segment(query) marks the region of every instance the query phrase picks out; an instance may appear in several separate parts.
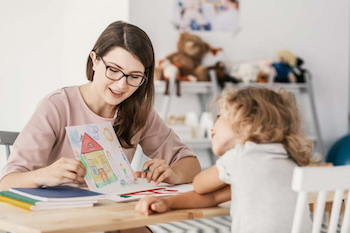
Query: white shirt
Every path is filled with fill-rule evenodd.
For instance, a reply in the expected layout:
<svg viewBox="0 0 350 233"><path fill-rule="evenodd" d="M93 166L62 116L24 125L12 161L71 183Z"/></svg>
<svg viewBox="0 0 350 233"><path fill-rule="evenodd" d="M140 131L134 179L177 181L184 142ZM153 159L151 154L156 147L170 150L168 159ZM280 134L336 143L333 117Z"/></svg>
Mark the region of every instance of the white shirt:
<svg viewBox="0 0 350 233"><path fill-rule="evenodd" d="M297 165L288 155L283 145L278 143L262 144L256 144L249 141L242 145L238 144L235 148L226 152L223 156L218 159L216 163L219 173L219 179L226 183L231 185L231 199L232 233L290 233L292 225L296 203L297 195L291 188L293 170ZM304 219L303 226L301 233L307 233L311 232L311 220L308 205L305 205Z"/></svg>

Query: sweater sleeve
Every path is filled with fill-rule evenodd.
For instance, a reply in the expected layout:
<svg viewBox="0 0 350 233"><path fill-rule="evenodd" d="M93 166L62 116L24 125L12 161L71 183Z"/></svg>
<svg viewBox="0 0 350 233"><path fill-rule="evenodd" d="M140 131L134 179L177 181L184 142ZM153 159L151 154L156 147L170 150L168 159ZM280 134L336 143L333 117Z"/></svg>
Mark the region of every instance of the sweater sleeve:
<svg viewBox="0 0 350 233"><path fill-rule="evenodd" d="M153 108L149 117L140 139L140 144L145 155L152 159L155 158L164 159L169 166L171 166L179 160L185 157L196 157L195 153L189 148L184 144L181 141L174 131L168 127L162 119L156 112Z"/></svg>
<svg viewBox="0 0 350 233"><path fill-rule="evenodd" d="M16 172L25 172L35 170L47 166L47 162L52 150L58 136L60 124L60 119L58 111L54 103L47 98L40 101L33 115L20 133L13 146L11 154L7 163L2 170L0 180L8 174Z"/></svg>

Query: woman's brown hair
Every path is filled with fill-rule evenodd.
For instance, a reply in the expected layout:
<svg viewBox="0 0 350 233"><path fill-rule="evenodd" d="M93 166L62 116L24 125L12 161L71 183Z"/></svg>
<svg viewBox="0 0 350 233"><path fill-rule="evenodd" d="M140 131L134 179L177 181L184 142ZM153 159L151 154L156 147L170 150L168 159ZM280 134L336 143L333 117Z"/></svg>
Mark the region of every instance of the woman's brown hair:
<svg viewBox="0 0 350 233"><path fill-rule="evenodd" d="M242 123L248 123L251 127L247 141L251 141L257 143L282 143L291 157L295 160L298 165L303 166L309 164L310 156L313 149L313 143L306 138L306 133L302 130L300 113L293 95L282 88L278 92L262 87L250 87L241 89L227 88L225 89L221 98L221 107L227 110L232 121L232 129L237 135Z"/></svg>
<svg viewBox="0 0 350 233"><path fill-rule="evenodd" d="M105 56L108 52L116 47L120 47L126 50L136 57L145 66L145 75L147 78L144 84L137 89L136 92L117 106L117 118L114 127L116 134L121 144L125 148L131 148L136 146L131 143L132 137L143 128L147 121L153 105L154 97L154 82L153 78L154 74L154 52L152 44L146 33L141 29L133 25L120 21L116 21L109 25L102 33L96 42L92 50L97 54L98 58ZM92 58L88 56L86 73L88 81L93 81L94 74Z"/></svg>

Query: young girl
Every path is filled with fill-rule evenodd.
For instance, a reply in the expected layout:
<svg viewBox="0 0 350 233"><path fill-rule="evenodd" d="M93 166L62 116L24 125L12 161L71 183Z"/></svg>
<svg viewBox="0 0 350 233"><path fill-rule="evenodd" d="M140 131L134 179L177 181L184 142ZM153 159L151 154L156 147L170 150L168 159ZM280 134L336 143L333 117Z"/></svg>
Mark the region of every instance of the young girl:
<svg viewBox="0 0 350 233"><path fill-rule="evenodd" d="M283 91L277 92L264 88L250 87L241 90L226 89L221 98L220 114L212 130L212 148L214 153L220 157L215 165L196 176L193 183L194 192L189 192L182 195L163 198L148 196L140 200L136 206L136 210L147 215L153 212L163 212L168 209L210 207L231 199L232 232L247 233L286 233L291 231L297 194L291 190L292 175L294 167L308 165L309 157L313 147L311 142L305 138L305 135L301 128L301 121L294 98L290 93ZM302 232L310 232L311 226L311 220L306 214ZM304 211L308 211L307 204Z"/></svg>
<svg viewBox="0 0 350 233"><path fill-rule="evenodd" d="M30 187L55 186L64 184L77 185L84 185L85 168L81 162L75 159L65 130L65 126L70 126L106 122L111 122L129 161L133 159L137 144L141 145L143 152L152 159L144 164L142 170L149 168L148 172L138 172L137 175L150 181L176 183L192 182L194 176L200 172L199 163L193 151L184 145L175 134L162 120L152 107L154 96L154 52L150 39L144 31L133 25L119 21L109 25L98 39L88 57L86 73L89 82L80 86L64 87L50 94L40 102L34 114L21 132L14 145L9 161L3 169L0 178L0 190L6 190L12 187Z"/></svg>

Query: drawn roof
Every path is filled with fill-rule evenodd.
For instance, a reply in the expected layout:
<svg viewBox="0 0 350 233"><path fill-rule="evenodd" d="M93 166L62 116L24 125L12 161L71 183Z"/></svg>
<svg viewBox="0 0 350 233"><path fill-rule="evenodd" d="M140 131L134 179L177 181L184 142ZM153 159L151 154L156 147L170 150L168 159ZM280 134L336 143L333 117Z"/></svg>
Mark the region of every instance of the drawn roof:
<svg viewBox="0 0 350 233"><path fill-rule="evenodd" d="M88 134L84 133L84 135L82 145L82 149L81 153L84 154L96 151L103 150L103 149L96 141L91 138Z"/></svg>

